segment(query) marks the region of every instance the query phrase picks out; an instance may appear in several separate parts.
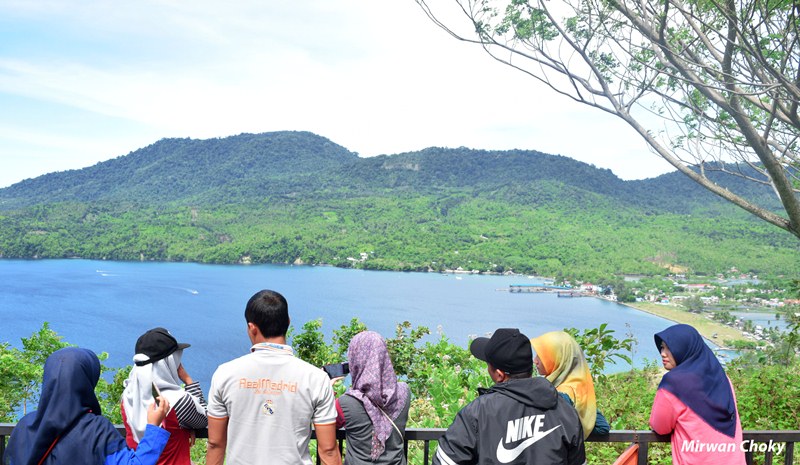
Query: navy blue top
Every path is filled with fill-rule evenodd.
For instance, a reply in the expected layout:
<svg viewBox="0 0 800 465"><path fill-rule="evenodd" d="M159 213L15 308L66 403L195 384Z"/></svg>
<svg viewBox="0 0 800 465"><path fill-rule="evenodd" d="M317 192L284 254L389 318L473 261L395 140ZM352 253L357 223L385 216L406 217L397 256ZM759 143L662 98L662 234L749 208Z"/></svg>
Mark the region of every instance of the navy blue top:
<svg viewBox="0 0 800 465"><path fill-rule="evenodd" d="M14 429L9 441L3 461L4 465L36 465L40 464L99 465L109 462L116 463L125 463L134 455L139 456L128 449L124 438L114 427L109 420L101 416L100 407L94 391L100 375L100 364L96 354L86 349L71 347L55 351L45 362L41 396L37 410L23 417ZM151 426L151 440L155 455L154 459L142 463L155 463L169 436L167 432Z"/></svg>

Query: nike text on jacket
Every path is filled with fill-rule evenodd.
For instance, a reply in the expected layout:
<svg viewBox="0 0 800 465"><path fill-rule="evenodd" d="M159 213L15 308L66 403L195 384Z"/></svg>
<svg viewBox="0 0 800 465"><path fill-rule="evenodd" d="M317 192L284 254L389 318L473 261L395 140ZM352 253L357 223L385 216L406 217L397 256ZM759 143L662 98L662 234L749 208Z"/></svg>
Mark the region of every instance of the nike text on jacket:
<svg viewBox="0 0 800 465"><path fill-rule="evenodd" d="M513 380L493 386L459 412L453 423L439 441L439 446L432 465L481 464L579 465L585 463L585 454L582 428L576 410L565 401L545 378L532 378Z"/></svg>

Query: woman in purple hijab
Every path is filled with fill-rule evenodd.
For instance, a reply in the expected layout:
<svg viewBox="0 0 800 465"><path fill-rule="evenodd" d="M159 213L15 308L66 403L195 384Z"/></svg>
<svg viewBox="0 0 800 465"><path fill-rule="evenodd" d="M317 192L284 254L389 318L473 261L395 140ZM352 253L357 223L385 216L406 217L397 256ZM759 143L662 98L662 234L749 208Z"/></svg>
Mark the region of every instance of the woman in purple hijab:
<svg viewBox="0 0 800 465"><path fill-rule="evenodd" d="M407 384L398 381L383 338L376 332L366 331L358 334L351 340L348 350L348 359L352 385L337 401L337 427L346 429L346 447L344 461L345 465L374 464L405 465L404 444L405 425L407 421L410 401L410 392Z"/></svg>
<svg viewBox="0 0 800 465"><path fill-rule="evenodd" d="M655 432L661 434L671 434L673 463L680 465L745 465L745 457L742 448L742 433L733 386L713 352L694 327L684 324L678 324L654 335L656 346L661 353L662 363L667 371L658 387L651 413L650 424Z"/></svg>

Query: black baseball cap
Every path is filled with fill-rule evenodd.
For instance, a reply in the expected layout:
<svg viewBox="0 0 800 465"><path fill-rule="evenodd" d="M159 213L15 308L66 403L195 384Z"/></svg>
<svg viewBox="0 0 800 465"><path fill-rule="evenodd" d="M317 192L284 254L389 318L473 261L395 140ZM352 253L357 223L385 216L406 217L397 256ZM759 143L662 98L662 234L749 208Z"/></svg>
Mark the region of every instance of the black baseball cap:
<svg viewBox="0 0 800 465"><path fill-rule="evenodd" d="M475 339L470 346L470 352L477 358L490 364L495 368L499 369L509 374L514 374L530 372L533 366L532 348L529 338L515 328L500 328L495 331L491 338L481 337Z"/></svg>
<svg viewBox="0 0 800 465"><path fill-rule="evenodd" d="M176 351L190 347L190 344L184 343L178 343L176 339L171 335L167 329L161 327L157 327L149 330L139 337L136 343L135 350L137 354L143 354L148 356L148 360L135 362L137 366L143 366L150 363L154 363L167 357Z"/></svg>

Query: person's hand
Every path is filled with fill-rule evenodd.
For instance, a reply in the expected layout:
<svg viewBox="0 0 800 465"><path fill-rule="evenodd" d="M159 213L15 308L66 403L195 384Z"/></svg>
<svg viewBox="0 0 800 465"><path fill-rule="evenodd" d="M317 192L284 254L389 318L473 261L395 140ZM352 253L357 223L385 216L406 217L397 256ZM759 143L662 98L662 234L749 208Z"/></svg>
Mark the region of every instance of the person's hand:
<svg viewBox="0 0 800 465"><path fill-rule="evenodd" d="M158 403L155 402L150 405L147 412L147 422L152 425L159 426L161 425L169 410L169 403L166 399L159 395L158 399Z"/></svg>
<svg viewBox="0 0 800 465"><path fill-rule="evenodd" d="M193 383L193 379L191 377L185 369L182 364L177 368L177 373L179 377L186 385L191 384Z"/></svg>
<svg viewBox="0 0 800 465"><path fill-rule="evenodd" d="M190 442L190 447L192 447L195 445L196 439L196 434L194 430L191 430L190 433L189 444Z"/></svg>
<svg viewBox="0 0 800 465"><path fill-rule="evenodd" d="M343 380L344 380L345 376L341 376L343 377L339 377L333 378L329 381L331 381L331 385L332 387Z"/></svg>

